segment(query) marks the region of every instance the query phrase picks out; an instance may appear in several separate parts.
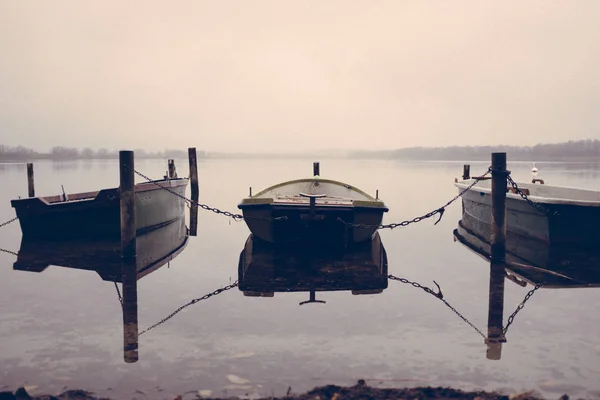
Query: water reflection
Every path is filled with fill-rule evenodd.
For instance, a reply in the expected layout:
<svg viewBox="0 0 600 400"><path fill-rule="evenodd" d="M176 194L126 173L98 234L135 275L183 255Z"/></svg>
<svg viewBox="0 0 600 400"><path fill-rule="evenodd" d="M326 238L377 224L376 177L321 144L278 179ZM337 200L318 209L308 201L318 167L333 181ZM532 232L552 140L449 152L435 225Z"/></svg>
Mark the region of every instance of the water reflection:
<svg viewBox="0 0 600 400"><path fill-rule="evenodd" d="M487 359L501 359L502 343L506 342L505 335L519 311L525 307L525 303L539 289L584 288L600 287L600 249L577 244L561 245L522 236L508 231L506 238L506 260L505 267L496 268L490 264L488 316L488 330L486 341L488 346ZM465 213L454 231L454 239L485 260L491 263L490 226L479 222ZM503 324L504 316L504 284L506 279L522 287L530 287L529 291L519 306L507 319L506 325Z"/></svg>
<svg viewBox="0 0 600 400"><path fill-rule="evenodd" d="M354 295L381 293L388 285L387 272L388 268L386 252L378 233L372 240L346 248L342 246L333 248L310 247L306 246L283 247L264 242L252 235L249 236L240 255L238 269L239 290L246 296L259 297L273 297L276 292L309 292L308 300L298 303L302 305L312 303L326 303L317 299L316 293L330 291L349 291Z"/></svg>
<svg viewBox="0 0 600 400"><path fill-rule="evenodd" d="M559 245L522 236L509 232L506 238L506 249L507 277L512 281L522 286L542 284L544 288L600 287L600 249L582 245ZM488 262L490 258L489 226L478 226L466 213L454 231L454 238Z"/></svg>
<svg viewBox="0 0 600 400"><path fill-rule="evenodd" d="M188 231L183 217L151 231L138 235L136 247L137 255L135 262L129 263L122 262L119 239L93 240L74 240L55 242L36 240L23 238L16 261L13 266L14 270L34 272L41 273L51 266L94 271L105 281L113 282L116 289L116 295L122 306L124 334L124 358L126 362L136 362L138 358L138 323L137 282L149 274L168 264L184 250L188 242ZM121 290L119 290L117 283L121 283Z"/></svg>

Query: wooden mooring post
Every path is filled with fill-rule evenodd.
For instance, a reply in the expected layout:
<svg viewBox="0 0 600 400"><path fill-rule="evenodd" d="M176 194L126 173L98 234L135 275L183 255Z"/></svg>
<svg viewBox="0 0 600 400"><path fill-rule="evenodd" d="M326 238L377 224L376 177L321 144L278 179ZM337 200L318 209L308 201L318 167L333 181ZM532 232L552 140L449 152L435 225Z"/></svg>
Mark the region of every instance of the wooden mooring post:
<svg viewBox="0 0 600 400"><path fill-rule="evenodd" d="M189 168L189 174L191 186L191 195L192 203L190 209L190 236L197 236L198 214L198 210L199 190L198 181L197 158L196 148L188 148Z"/></svg>
<svg viewBox="0 0 600 400"><path fill-rule="evenodd" d="M492 201L491 236L491 252L488 321L488 329L487 342L488 346L487 359L500 359L502 343L506 341L503 331L504 288L506 260L506 197L508 172L507 168L506 153L492 153Z"/></svg>
<svg viewBox="0 0 600 400"><path fill-rule="evenodd" d="M34 175L34 170L33 165L32 163L27 163L27 169L28 189L28 197L35 197Z"/></svg>
<svg viewBox="0 0 600 400"><path fill-rule="evenodd" d="M138 323L137 300L136 235L135 196L134 151L119 151L120 173L120 210L121 232L121 259L123 294L124 359L128 363L138 361Z"/></svg>
<svg viewBox="0 0 600 400"><path fill-rule="evenodd" d="M135 261L131 261L127 262L123 259L122 264L122 293L123 329L123 349L124 361L127 363L133 363L138 361L138 311L137 288L137 266Z"/></svg>
<svg viewBox="0 0 600 400"><path fill-rule="evenodd" d="M318 162L314 162L313 165L313 175L316 176L320 176L320 163Z"/></svg>
<svg viewBox="0 0 600 400"><path fill-rule="evenodd" d="M169 179L173 179L177 178L176 170L174 161L173 159L169 159L168 162L168 177Z"/></svg>
<svg viewBox="0 0 600 400"><path fill-rule="evenodd" d="M134 151L119 151L120 173L120 210L121 232L121 253L122 259L128 262L135 261L136 255L136 231L135 198L134 158Z"/></svg>
<svg viewBox="0 0 600 400"><path fill-rule="evenodd" d="M470 165L465 165L467 164L463 165L463 174L462 176L463 180L467 180L470 179Z"/></svg>

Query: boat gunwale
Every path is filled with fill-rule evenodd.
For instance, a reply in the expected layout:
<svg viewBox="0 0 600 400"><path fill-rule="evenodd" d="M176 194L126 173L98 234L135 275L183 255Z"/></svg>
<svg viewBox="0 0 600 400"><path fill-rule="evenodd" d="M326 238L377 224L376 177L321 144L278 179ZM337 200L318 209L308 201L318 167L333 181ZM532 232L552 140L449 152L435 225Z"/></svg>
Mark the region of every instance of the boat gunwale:
<svg viewBox="0 0 600 400"><path fill-rule="evenodd" d="M37 199L48 206L61 205L72 203L88 201L94 201L101 192L114 192L118 191L119 187L115 187L111 188L106 188L95 191L71 193L72 194L66 194L68 200L64 201L62 195L41 196L21 198L17 199L12 199L11 203L14 208L14 203L26 202ZM186 185L189 183L189 178L174 178L176 179L160 180L156 180L137 183L135 186L135 193L148 192L146 191L158 190ZM168 182L169 186L160 187L164 183Z"/></svg>
<svg viewBox="0 0 600 400"><path fill-rule="evenodd" d="M300 204L296 203L282 203L267 202L263 203L242 203L237 206L241 209L262 208L271 208L274 210L286 210L290 209L297 210L310 210L310 205L307 203ZM340 205L336 204L316 204L315 209L319 210L329 209L355 211L358 210L369 210L385 212L389 211L389 208L384 205L383 206L375 205L372 206L368 205L354 205L344 204ZM265 198L265 200L271 200L271 198Z"/></svg>
<svg viewBox="0 0 600 400"><path fill-rule="evenodd" d="M280 187L298 183L310 182L319 181L317 182L330 183L339 186L341 186L360 194L368 198L368 201L381 201L376 199L372 196L361 190L353 186L340 181L333 180L329 179L325 179L318 177L312 178L305 178L287 181L276 184L262 190L256 194L252 196L246 198L243 200L250 198L259 198L267 192Z"/></svg>
<svg viewBox="0 0 600 400"><path fill-rule="evenodd" d="M532 195L528 195L527 198L536 203L555 205L570 205L577 206L600 207L600 201L585 200L567 199L548 197L543 197ZM458 188L463 190L468 188L473 183L474 179L469 179L456 182L453 184ZM552 188L571 190L585 191L599 193L598 191L587 189L563 186L545 185L545 187ZM475 185L467 191L482 192L487 194L491 194L491 188L481 187ZM507 199L512 199L522 201L524 201L520 195L512 192L507 192L506 195Z"/></svg>

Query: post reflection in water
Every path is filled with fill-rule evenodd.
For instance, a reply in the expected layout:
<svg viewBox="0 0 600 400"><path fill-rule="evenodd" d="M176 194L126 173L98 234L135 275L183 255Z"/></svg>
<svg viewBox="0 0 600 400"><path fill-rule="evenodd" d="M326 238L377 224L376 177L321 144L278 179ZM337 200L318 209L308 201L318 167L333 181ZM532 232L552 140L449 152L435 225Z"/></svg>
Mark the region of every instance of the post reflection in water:
<svg viewBox="0 0 600 400"><path fill-rule="evenodd" d="M138 234L136 238L136 250L137 256L134 261L125 261L120 255L120 240L99 240L37 241L22 239L17 261L13 264L13 269L41 273L51 265L69 268L94 271L105 281L114 282L119 300L122 306L123 320L123 345L125 362L130 363L138 361L138 318L137 285L140 279L167 264L184 250L188 242L188 231L183 217L150 231ZM122 283L122 297L118 287L118 283Z"/></svg>
<svg viewBox="0 0 600 400"><path fill-rule="evenodd" d="M386 252L378 233L372 240L349 247L326 248L298 245L291 247L277 246L260 240L252 235L249 236L240 255L238 270L239 289L245 296L260 297L273 297L276 292L309 292L309 299L298 304L327 303L317 298L316 292L335 291L349 291L354 295L381 293L388 285L387 271L388 269Z"/></svg>
<svg viewBox="0 0 600 400"><path fill-rule="evenodd" d="M508 232L506 238L506 254L505 267L494 265L491 260L490 227L465 213L454 231L454 239L490 263L490 270L488 320L488 332L486 343L488 347L487 358L497 360L501 358L502 343L507 341L505 337L518 312L524 308L526 302L538 289L585 288L600 287L600 249L579 245L562 245L530 238ZM506 320L504 327L504 289L505 278L521 287L531 287L523 301Z"/></svg>

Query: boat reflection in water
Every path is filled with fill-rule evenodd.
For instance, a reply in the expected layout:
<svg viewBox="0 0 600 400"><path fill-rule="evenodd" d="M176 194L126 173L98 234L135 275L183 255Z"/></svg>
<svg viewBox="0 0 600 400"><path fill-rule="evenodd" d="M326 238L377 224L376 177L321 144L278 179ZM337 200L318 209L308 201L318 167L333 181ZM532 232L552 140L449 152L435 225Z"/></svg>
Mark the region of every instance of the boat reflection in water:
<svg viewBox="0 0 600 400"><path fill-rule="evenodd" d="M342 246L333 248L313 246L309 247L303 246L283 247L262 241L251 234L248 238L239 259L238 273L239 289L245 296L262 297L273 297L276 292L309 292L309 299L298 304L303 305L309 303L326 303L316 299L316 292L329 291L349 291L354 295L381 293L388 286L387 269L388 269L386 251L377 232L371 240L346 248Z"/></svg>
<svg viewBox="0 0 600 400"><path fill-rule="evenodd" d="M490 269L490 282L488 320L488 359L501 359L501 344L506 341L504 335L508 326L503 328L504 280L508 279L520 286L534 289L539 286L540 290L568 288L589 288L600 287L600 250L586 245L574 244L562 245L523 236L509 231L506 237L506 268L498 270ZM487 261L491 261L490 226L479 222L465 213L454 231L454 239Z"/></svg>
<svg viewBox="0 0 600 400"><path fill-rule="evenodd" d="M42 241L23 238L17 259L12 269L33 272L44 272L50 265L62 267L95 271L104 281L114 282L118 290L117 283L122 283L122 307L124 327L124 358L126 362L136 362L138 358L138 326L137 281L167 264L184 250L188 242L188 232L183 216L158 228L136 235L136 259L134 263L122 263L120 251L120 239L109 239L54 241Z"/></svg>

